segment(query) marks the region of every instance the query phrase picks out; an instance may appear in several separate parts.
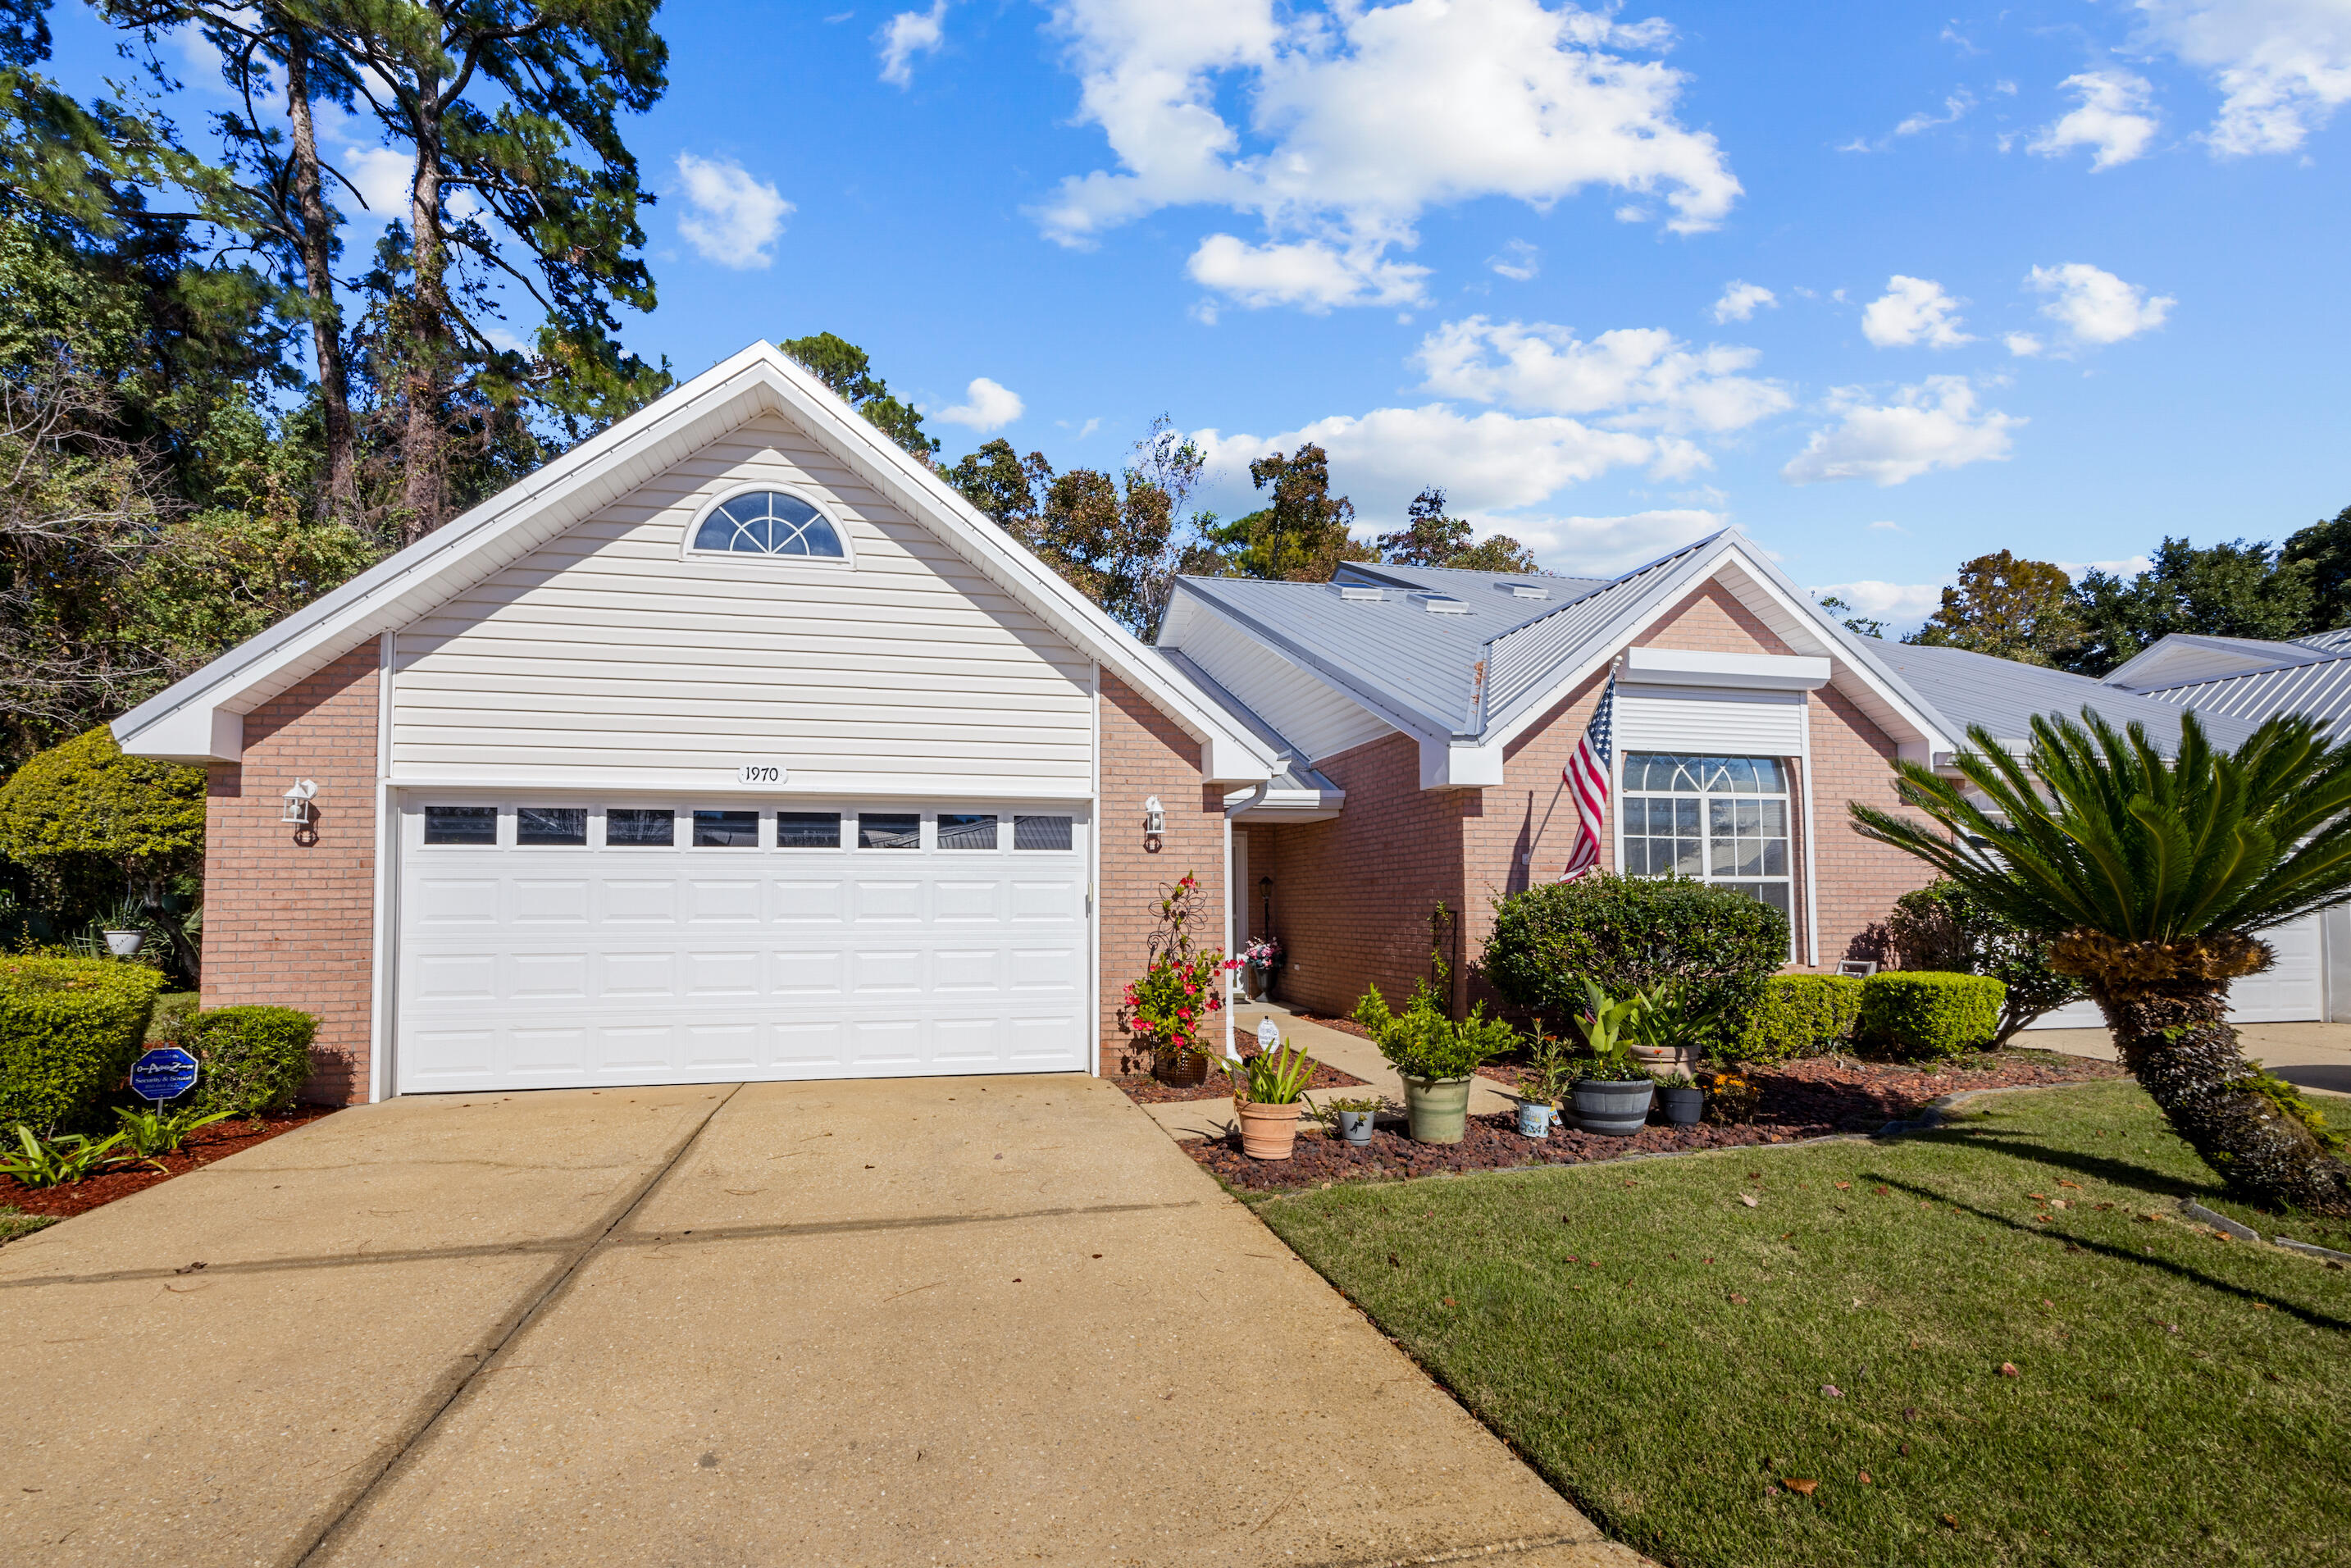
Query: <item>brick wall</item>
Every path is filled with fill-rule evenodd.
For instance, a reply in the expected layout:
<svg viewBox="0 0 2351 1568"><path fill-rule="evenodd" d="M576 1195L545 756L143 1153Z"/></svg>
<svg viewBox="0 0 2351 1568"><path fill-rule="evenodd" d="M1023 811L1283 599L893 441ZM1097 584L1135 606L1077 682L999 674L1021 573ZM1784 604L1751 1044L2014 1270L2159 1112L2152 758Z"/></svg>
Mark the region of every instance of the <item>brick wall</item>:
<svg viewBox="0 0 2351 1568"><path fill-rule="evenodd" d="M317 1071L302 1097L345 1105L366 1100L369 1086L377 743L377 647L371 643L343 656L246 717L243 764L213 764L208 787L202 998L204 1008L258 1002L296 1008L318 1016ZM284 789L302 777L319 785L313 827L301 829L279 821Z"/></svg>
<svg viewBox="0 0 2351 1568"><path fill-rule="evenodd" d="M1163 888L1190 872L1200 883L1194 946L1221 949L1224 938L1225 849L1222 792L1204 781L1200 744L1118 678L1104 671L1101 678L1101 863L1098 886L1101 966L1098 1050L1101 1071L1110 1073L1146 1064L1131 1049L1118 1012L1124 986L1145 969ZM1144 800L1155 794L1165 812L1165 831L1154 852L1143 834Z"/></svg>
<svg viewBox="0 0 2351 1568"><path fill-rule="evenodd" d="M1841 957L1880 957L1871 927L1883 921L1899 894L1934 880L1931 869L1916 858L1858 835L1851 829L1846 804L1856 800L1888 810L1898 810L1891 762L1898 747L1842 694L1824 686L1812 693L1810 718L1813 760L1813 808L1816 821L1815 869L1820 908L1819 930L1822 967L1833 969Z"/></svg>
<svg viewBox="0 0 2351 1568"><path fill-rule="evenodd" d="M1398 1005L1429 969L1430 914L1440 899L1457 913L1465 907L1461 828L1465 811L1476 809L1477 791L1421 789L1417 743L1407 736L1393 735L1317 762L1315 767L1346 791L1345 808L1335 821L1252 831L1253 879L1255 845L1262 836L1273 839L1276 860L1275 925L1290 959L1280 983L1279 998L1313 1010L1349 1013L1366 984L1375 983ZM1465 928L1459 936L1458 972L1475 953Z"/></svg>

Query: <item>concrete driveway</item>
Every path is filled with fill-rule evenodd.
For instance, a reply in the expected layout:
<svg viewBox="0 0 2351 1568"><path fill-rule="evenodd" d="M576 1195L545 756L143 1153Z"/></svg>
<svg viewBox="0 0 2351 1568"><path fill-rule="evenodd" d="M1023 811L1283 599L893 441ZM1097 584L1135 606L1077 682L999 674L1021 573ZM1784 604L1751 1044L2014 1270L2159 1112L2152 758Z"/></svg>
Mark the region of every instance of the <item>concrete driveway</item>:
<svg viewBox="0 0 2351 1568"><path fill-rule="evenodd" d="M346 1113L0 1249L0 1342L9 1345L10 1466L0 1509L0 1562L199 1563L1128 1564L1635 1563L1467 1416L1108 1084L1060 1078L729 1086L412 1099Z"/></svg>
<svg viewBox="0 0 2351 1568"><path fill-rule="evenodd" d="M2336 1094L2351 1094L2351 1023L2291 1022L2237 1026L2242 1052L2273 1074L2304 1089ZM2107 1030L2032 1030L2015 1037L2015 1044L2113 1061L2118 1056Z"/></svg>

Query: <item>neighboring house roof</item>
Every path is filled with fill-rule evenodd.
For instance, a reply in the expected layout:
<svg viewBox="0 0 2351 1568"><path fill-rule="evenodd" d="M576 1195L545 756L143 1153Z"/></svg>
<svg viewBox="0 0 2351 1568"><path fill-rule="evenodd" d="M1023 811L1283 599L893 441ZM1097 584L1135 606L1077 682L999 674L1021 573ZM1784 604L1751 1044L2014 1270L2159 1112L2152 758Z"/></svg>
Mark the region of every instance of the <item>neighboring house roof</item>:
<svg viewBox="0 0 2351 1568"><path fill-rule="evenodd" d="M2351 654L2143 691L2145 699L2192 708L2211 726L2225 718L2252 727L2278 713L2297 714L2329 722L2341 739L2346 716L2351 716Z"/></svg>
<svg viewBox="0 0 2351 1568"><path fill-rule="evenodd" d="M2197 633L2168 633L2104 677L2105 683L2135 691L2201 680L2220 675L2291 665L2335 656L2335 652L2308 643L2212 636Z"/></svg>
<svg viewBox="0 0 2351 1568"><path fill-rule="evenodd" d="M1886 642L1879 646L1880 656L1959 734L1980 725L2001 742L2021 748L2031 737L2030 718L2043 714L2074 718L2086 705L2117 727L2138 721L2167 751L2179 736L2178 707L2153 693L2129 693L2089 677L1956 648ZM2206 710L2197 704L2208 734L2216 744L2233 748L2248 736L2259 721Z"/></svg>
<svg viewBox="0 0 2351 1568"><path fill-rule="evenodd" d="M2351 627L2343 627L2294 640L2300 645L2331 653L2351 653Z"/></svg>
<svg viewBox="0 0 2351 1568"><path fill-rule="evenodd" d="M243 716L341 654L413 622L693 455L714 439L766 412L782 413L908 517L929 529L1051 630L1137 690L1203 745L1210 779L1252 783L1273 771L1272 749L942 481L772 344L758 342L730 357L123 715L111 727L129 753L193 760L240 758Z"/></svg>

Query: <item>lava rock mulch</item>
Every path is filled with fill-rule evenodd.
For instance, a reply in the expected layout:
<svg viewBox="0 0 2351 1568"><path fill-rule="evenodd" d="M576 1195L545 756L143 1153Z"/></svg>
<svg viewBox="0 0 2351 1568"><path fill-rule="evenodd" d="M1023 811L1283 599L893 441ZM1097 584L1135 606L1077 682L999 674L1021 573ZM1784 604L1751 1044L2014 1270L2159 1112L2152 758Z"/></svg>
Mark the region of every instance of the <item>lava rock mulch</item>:
<svg viewBox="0 0 2351 1568"><path fill-rule="evenodd" d="M180 1154L160 1156L162 1171L147 1163L118 1166L76 1184L28 1189L9 1176L0 1176L0 1207L11 1207L28 1214L62 1218L78 1215L268 1140L333 1113L335 1106L298 1105L287 1111L266 1113L256 1121L240 1118L216 1123L188 1136Z"/></svg>
<svg viewBox="0 0 2351 1568"><path fill-rule="evenodd" d="M1615 1138L1555 1127L1548 1139L1531 1140L1518 1134L1510 1112L1470 1117L1463 1142L1451 1145L1421 1145L1405 1136L1401 1124L1379 1126L1364 1147L1302 1128L1290 1161L1256 1161L1240 1154L1238 1136L1185 1144L1197 1162L1236 1187L1270 1192L1340 1181L1403 1179L1447 1173L1603 1161L1625 1156L1787 1143L1843 1133L1875 1132L1889 1121L1907 1119L1940 1096L1977 1090L2100 1081L2123 1074L2116 1063L2039 1052L2008 1051L1930 1071L1918 1066L1829 1058L1802 1060L1749 1074L1761 1092L1756 1116L1749 1123L1675 1127L1655 1120L1632 1137ZM1487 1074L1515 1088L1518 1073L1504 1068Z"/></svg>
<svg viewBox="0 0 2351 1568"><path fill-rule="evenodd" d="M1186 1086L1172 1085L1147 1073L1117 1075L1112 1080L1138 1103L1166 1103L1223 1099L1229 1100L1233 1095L1229 1079L1223 1071L1212 1070L1201 1084ZM1363 1085L1365 1082L1317 1059L1312 1077L1305 1087L1311 1089L1346 1088ZM1244 1060L1260 1054L1252 1049L1243 1051Z"/></svg>

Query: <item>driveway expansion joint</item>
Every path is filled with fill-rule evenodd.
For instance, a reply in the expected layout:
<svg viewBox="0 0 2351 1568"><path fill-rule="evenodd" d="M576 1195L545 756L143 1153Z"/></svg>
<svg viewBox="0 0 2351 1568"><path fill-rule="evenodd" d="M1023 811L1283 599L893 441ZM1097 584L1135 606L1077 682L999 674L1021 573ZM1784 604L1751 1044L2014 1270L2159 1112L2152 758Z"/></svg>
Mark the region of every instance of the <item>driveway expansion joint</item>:
<svg viewBox="0 0 2351 1568"><path fill-rule="evenodd" d="M663 1184L743 1085L736 1084L724 1095L713 1096L707 1108L626 1198L608 1210L612 1217L570 1254L569 1260L538 1287L502 1330L494 1332L486 1347L459 1354L455 1380L406 1435L392 1445L372 1471L304 1542L298 1542L279 1560L294 1568L317 1561L390 1479L423 1448L450 1411L544 1311L561 1297L582 1266Z"/></svg>

